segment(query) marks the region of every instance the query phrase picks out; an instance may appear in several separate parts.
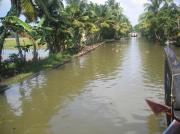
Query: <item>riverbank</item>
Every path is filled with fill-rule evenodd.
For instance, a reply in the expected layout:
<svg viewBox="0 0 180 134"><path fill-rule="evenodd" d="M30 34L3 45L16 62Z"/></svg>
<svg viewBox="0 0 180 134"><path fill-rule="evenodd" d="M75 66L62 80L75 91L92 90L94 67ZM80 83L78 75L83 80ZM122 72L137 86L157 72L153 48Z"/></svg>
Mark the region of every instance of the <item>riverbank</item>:
<svg viewBox="0 0 180 134"><path fill-rule="evenodd" d="M102 43L93 44L95 45L85 46L79 53L72 56L68 54L59 53L59 54L49 56L48 58L42 59L37 62L35 62L31 61L27 62L25 66L23 66L23 71L18 74L15 75L11 77L5 78L1 78L0 89L1 91L1 87L4 87L4 85L7 85L19 82L23 80L29 78L27 77L32 77L32 76L41 71L47 71L52 69L55 68L59 67L65 64L66 63L70 62L73 58L76 58L84 55L92 51L98 47L105 43L106 42L100 42Z"/></svg>

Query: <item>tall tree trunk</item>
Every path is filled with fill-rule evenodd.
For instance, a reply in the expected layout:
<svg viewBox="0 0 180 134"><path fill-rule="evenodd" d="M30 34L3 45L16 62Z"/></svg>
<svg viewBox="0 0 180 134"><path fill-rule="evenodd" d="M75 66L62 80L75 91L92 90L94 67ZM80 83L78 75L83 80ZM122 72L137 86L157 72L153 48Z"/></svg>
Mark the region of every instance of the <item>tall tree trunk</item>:
<svg viewBox="0 0 180 134"><path fill-rule="evenodd" d="M15 33L16 41L16 43L20 57L22 59L24 59L24 57L21 49L19 37L18 33Z"/></svg>
<svg viewBox="0 0 180 134"><path fill-rule="evenodd" d="M4 42L6 35L6 31L3 26L1 28L0 26L1 31L0 32L0 71L1 69L2 55L2 53Z"/></svg>
<svg viewBox="0 0 180 134"><path fill-rule="evenodd" d="M75 46L78 50L79 52L80 45L80 41L81 43L80 38L81 40L79 28L76 28L75 31L74 42L75 40Z"/></svg>
<svg viewBox="0 0 180 134"><path fill-rule="evenodd" d="M36 46L36 44L35 40L31 37L29 35L29 39L32 41L33 47L33 60L36 61L38 60L38 54Z"/></svg>
<svg viewBox="0 0 180 134"><path fill-rule="evenodd" d="M38 60L38 54L36 46L36 43L33 42L33 60L36 61Z"/></svg>
<svg viewBox="0 0 180 134"><path fill-rule="evenodd" d="M155 30L155 36L158 41L160 41L160 37Z"/></svg>

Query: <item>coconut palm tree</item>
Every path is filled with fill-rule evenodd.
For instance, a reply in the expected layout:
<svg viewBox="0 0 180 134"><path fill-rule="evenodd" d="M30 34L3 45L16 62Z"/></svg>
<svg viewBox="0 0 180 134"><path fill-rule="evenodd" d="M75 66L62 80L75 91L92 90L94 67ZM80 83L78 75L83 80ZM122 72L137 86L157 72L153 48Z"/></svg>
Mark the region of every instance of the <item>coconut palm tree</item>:
<svg viewBox="0 0 180 134"><path fill-rule="evenodd" d="M159 0L161 1L154 0L150 0L150 3L146 3L145 6L145 11L141 17L140 16L140 20L139 27L142 33L142 34L151 39L154 39L164 43L164 41L172 37L177 36L179 30L178 27L177 19L180 14L180 11L176 5L173 1L174 0Z"/></svg>
<svg viewBox="0 0 180 134"><path fill-rule="evenodd" d="M164 0L149 0L149 2L144 4L145 9L146 11L150 11L154 13L155 14L157 14L163 1Z"/></svg>

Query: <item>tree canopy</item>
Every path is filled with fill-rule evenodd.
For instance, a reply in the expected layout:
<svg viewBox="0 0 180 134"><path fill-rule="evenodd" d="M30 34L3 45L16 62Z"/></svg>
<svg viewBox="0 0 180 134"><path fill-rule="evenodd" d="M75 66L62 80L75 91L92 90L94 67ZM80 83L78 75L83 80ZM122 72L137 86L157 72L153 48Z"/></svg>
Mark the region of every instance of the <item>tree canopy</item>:
<svg viewBox="0 0 180 134"><path fill-rule="evenodd" d="M180 11L180 7L172 0L149 0L148 3L144 4L145 10L144 8L144 13L140 15L139 19L139 23L136 27L141 33L141 34L147 38L152 40L156 40L162 43L162 44L167 40L173 40L178 41L179 37L180 28L179 27Z"/></svg>
<svg viewBox="0 0 180 134"><path fill-rule="evenodd" d="M47 44L47 49L52 53L57 53L66 51L68 52L75 53L79 51L83 46L92 44L101 41L105 39L117 39L124 36L127 36L130 31L131 31L132 27L127 17L123 14L123 10L119 3L114 0L108 0L103 4L99 5L91 2L90 3L85 0L29 0L11 0L11 8L7 15L1 18L0 18L2 25L0 28L0 57L4 44L4 40L12 31L22 36L27 37L32 40L35 50L37 45ZM26 20L24 21L18 17L22 14L25 16ZM35 22L33 26L28 23ZM0 62L1 64L1 57Z"/></svg>

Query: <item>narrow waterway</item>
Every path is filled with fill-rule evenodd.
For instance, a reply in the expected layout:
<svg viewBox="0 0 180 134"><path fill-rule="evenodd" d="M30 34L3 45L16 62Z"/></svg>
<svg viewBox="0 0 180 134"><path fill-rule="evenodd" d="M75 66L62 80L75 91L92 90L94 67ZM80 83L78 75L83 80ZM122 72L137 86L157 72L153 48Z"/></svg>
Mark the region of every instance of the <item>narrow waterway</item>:
<svg viewBox="0 0 180 134"><path fill-rule="evenodd" d="M163 115L155 117L149 109L145 102L145 98L149 98L163 102L163 68L164 56L163 47L146 41L142 39L133 38L113 43L108 43L98 48L94 51L82 57L73 60L69 63L55 70L48 72L40 72L37 76L16 84L9 86L9 88L4 94L0 96L0 134L161 134L165 126L165 118Z"/></svg>

